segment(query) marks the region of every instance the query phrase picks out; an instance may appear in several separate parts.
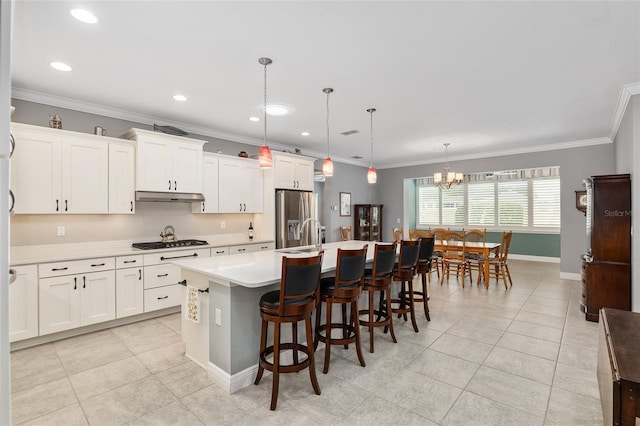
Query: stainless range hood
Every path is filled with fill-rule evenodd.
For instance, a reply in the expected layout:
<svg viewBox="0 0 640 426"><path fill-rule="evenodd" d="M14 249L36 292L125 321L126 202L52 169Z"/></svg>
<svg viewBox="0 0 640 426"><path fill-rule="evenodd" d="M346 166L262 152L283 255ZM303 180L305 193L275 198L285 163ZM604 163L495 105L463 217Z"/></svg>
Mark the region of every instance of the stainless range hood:
<svg viewBox="0 0 640 426"><path fill-rule="evenodd" d="M147 202L178 202L193 203L206 201L203 195L199 193L189 193L167 192L138 191L136 192L136 201Z"/></svg>

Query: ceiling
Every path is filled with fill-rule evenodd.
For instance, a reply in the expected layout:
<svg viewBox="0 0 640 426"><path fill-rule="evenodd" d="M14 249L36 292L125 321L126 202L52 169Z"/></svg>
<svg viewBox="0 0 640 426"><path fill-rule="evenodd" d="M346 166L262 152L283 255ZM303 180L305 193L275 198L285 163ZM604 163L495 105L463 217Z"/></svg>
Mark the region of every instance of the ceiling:
<svg viewBox="0 0 640 426"><path fill-rule="evenodd" d="M622 85L640 81L640 2L377 2L111 1L17 1L14 10L12 80L14 97L54 104L78 105L77 109L152 123L173 125L194 133L258 145L262 143L264 122L249 122L250 115L262 117L263 69L257 59L266 55L274 61L268 68L268 101L292 106L292 115L268 118L268 142L273 148L298 147L303 153L324 157L327 151L326 104L325 86L335 89L330 98L330 154L335 160L368 166L370 155L370 115L365 111L373 106L374 165L379 168L444 161L444 142L450 143L449 159L546 149L549 145L582 142L609 136ZM97 15L98 24L84 24L72 18L68 11L80 5ZM48 63L62 60L74 69L66 74L52 69ZM189 97L185 103L171 99L177 92ZM340 134L351 129L360 132L347 136Z"/></svg>

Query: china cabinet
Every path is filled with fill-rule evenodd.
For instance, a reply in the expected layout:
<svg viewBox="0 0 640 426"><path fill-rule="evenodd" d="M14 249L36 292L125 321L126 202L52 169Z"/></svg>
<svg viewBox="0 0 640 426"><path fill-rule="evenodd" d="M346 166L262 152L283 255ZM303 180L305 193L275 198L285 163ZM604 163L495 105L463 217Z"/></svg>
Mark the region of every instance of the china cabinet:
<svg viewBox="0 0 640 426"><path fill-rule="evenodd" d="M383 241L382 230L382 213L383 205L375 204L357 204L353 207L355 208L354 223L354 240L375 241Z"/></svg>

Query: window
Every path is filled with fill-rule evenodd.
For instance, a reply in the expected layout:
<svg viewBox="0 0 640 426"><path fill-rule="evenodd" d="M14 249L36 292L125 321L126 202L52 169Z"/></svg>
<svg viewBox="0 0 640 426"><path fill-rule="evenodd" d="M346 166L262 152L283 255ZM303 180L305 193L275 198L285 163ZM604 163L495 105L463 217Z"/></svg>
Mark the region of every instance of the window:
<svg viewBox="0 0 640 426"><path fill-rule="evenodd" d="M560 179L558 167L545 168L473 174L465 176L465 183L443 190L434 185L432 178L416 179L416 226L423 229L440 226L456 228L469 227L483 228L560 231Z"/></svg>

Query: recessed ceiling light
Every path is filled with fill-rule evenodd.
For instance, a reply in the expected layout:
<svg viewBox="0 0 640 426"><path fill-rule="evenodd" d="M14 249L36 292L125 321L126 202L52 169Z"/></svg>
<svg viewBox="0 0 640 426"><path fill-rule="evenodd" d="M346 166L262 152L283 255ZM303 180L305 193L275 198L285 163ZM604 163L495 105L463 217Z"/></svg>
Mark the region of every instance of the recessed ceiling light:
<svg viewBox="0 0 640 426"><path fill-rule="evenodd" d="M68 65L67 64L60 62L55 61L50 63L50 66L57 70L67 72L71 71L73 69Z"/></svg>
<svg viewBox="0 0 640 426"><path fill-rule="evenodd" d="M301 132L301 135L304 136L308 136L311 134L308 132Z"/></svg>
<svg viewBox="0 0 640 426"><path fill-rule="evenodd" d="M261 118L253 116L248 118L250 119L249 120L253 122L257 122L261 120L259 119Z"/></svg>
<svg viewBox="0 0 640 426"><path fill-rule="evenodd" d="M292 112L292 108L288 106L279 104L271 104L266 106L266 113L273 116L281 116L289 114Z"/></svg>
<svg viewBox="0 0 640 426"><path fill-rule="evenodd" d="M97 23L98 21L97 17L90 12L84 9L73 9L69 12L74 18L84 23L93 24Z"/></svg>
<svg viewBox="0 0 640 426"><path fill-rule="evenodd" d="M187 99L187 97L183 95L179 94L177 94L173 96L173 99L177 101L186 101Z"/></svg>

